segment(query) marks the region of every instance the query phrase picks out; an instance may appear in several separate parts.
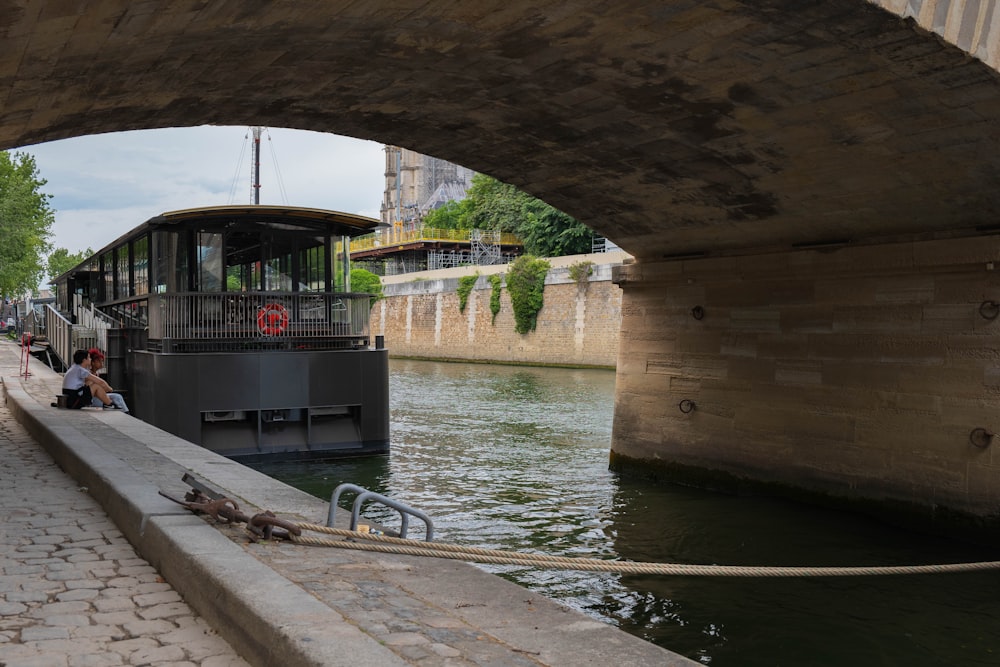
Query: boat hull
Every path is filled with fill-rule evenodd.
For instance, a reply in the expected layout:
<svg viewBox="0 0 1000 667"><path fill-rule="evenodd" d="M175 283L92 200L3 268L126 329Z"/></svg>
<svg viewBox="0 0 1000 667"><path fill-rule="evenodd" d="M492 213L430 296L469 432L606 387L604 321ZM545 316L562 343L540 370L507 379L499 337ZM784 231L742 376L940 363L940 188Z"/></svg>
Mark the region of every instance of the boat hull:
<svg viewBox="0 0 1000 667"><path fill-rule="evenodd" d="M165 353L137 350L128 352L128 399L135 416L162 429L228 457L244 461L322 459L389 454L388 373L388 352L384 349L353 349L179 353Z"/></svg>

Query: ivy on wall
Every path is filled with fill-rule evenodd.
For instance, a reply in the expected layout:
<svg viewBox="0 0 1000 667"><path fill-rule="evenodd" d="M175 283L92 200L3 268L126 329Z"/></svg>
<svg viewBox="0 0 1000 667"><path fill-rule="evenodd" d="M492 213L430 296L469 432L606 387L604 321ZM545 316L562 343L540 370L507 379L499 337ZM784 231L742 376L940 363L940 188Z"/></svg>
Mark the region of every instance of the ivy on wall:
<svg viewBox="0 0 1000 667"><path fill-rule="evenodd" d="M501 308L501 289L503 282L503 274L494 274L489 276L489 280L492 288L490 302L490 308L492 315L491 324L495 324L495 320Z"/></svg>
<svg viewBox="0 0 1000 667"><path fill-rule="evenodd" d="M475 274L459 278L457 292L459 299L459 304L460 312L464 313L467 303L468 297L479 277L479 273L477 271Z"/></svg>
<svg viewBox="0 0 1000 667"><path fill-rule="evenodd" d="M537 321L537 316L543 305L544 282L548 271L551 265L546 261L530 255L521 255L510 266L510 272L507 278L507 286L511 301L515 319L515 332L522 334L535 330Z"/></svg>

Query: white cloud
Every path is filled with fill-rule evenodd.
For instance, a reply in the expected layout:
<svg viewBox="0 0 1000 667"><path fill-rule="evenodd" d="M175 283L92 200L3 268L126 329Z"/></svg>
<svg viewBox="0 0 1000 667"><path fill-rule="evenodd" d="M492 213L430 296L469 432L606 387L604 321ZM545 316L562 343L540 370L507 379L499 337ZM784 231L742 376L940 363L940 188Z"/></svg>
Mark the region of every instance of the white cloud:
<svg viewBox="0 0 1000 667"><path fill-rule="evenodd" d="M34 155L40 176L48 181L42 191L54 196L50 203L56 212L51 242L72 252L101 248L144 221L166 211L209 205L251 202L252 151L249 128L204 126L95 135L31 146L17 150ZM378 217L384 186L384 156L381 144L328 134L271 127L263 135L261 153L261 203L314 207Z"/></svg>

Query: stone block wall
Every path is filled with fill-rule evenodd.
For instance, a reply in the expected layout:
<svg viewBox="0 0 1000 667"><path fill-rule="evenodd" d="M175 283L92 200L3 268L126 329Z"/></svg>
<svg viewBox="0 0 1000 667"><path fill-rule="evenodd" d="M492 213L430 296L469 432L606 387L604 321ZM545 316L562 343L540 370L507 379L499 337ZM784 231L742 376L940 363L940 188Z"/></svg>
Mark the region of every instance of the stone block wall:
<svg viewBox="0 0 1000 667"><path fill-rule="evenodd" d="M974 429L1000 430L1000 237L983 237L787 252L766 255L625 265L615 272L624 295L612 455L618 468L636 467L704 486L776 485L847 499L897 503L934 516L947 510L1000 519L1000 437L977 448L969 439ZM685 399L696 406L689 413L679 409Z"/></svg>
<svg viewBox="0 0 1000 667"><path fill-rule="evenodd" d="M621 262L594 264L592 275L579 283L571 278L563 257L564 265L553 267L546 277L543 307L538 315L536 330L525 334L515 333L513 312L505 283L502 289L500 310L494 322L490 307L492 287L487 276L481 274L468 298L464 313L460 310L457 289L460 276L479 272L503 273L506 267L471 267L451 271L444 277L426 277L423 281L420 274L407 274L407 282L394 282L384 285L386 297L372 308L371 330L376 335L383 335L391 356L527 364L605 367L613 368L617 362L621 307L621 289L611 281L611 267Z"/></svg>

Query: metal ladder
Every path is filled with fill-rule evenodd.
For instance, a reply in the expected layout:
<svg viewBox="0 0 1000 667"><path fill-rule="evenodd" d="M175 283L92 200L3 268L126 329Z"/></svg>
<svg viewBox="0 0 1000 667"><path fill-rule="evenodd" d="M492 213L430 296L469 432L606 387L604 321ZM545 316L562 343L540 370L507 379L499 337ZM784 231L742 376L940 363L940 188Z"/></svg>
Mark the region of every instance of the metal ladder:
<svg viewBox="0 0 1000 667"><path fill-rule="evenodd" d="M374 501L397 510L401 517L400 538L407 539L409 516L415 517L423 521L426 527L425 541L433 541L433 522L429 516L422 512L385 496L350 483L339 484L334 490L331 499L327 522L327 527L333 528L339 499L342 493L346 491L358 493L353 504L350 528L353 531L357 529L361 508L366 501Z"/></svg>

